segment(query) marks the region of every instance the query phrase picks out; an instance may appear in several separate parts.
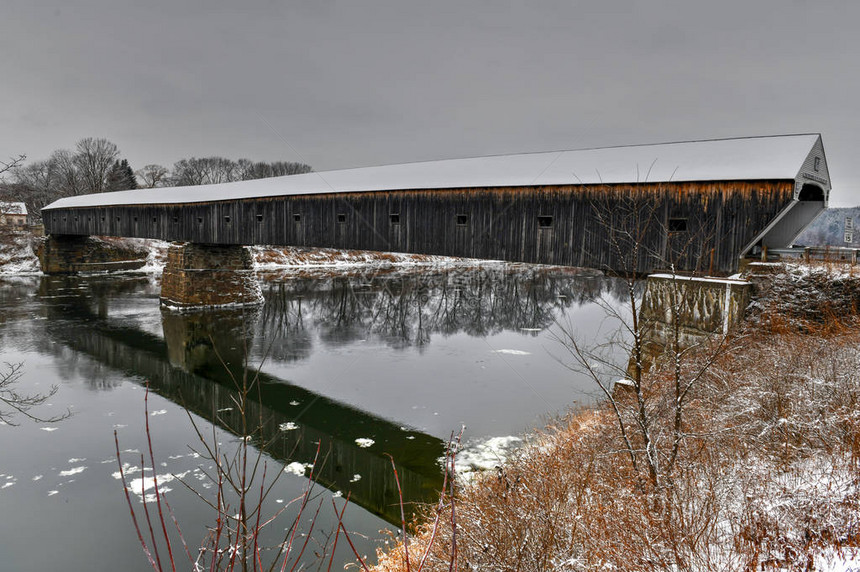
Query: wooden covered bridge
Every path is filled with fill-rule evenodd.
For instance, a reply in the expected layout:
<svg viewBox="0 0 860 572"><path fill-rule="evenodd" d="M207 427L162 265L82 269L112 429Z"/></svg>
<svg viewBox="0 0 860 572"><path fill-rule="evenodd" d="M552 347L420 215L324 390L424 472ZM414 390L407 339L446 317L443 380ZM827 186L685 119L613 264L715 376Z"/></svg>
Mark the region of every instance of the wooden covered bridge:
<svg viewBox="0 0 860 572"><path fill-rule="evenodd" d="M206 186L149 189L69 197L56 201L42 210L46 232L59 243L73 236L115 236L153 238L186 243L186 251L172 253L165 275L165 288L169 288L171 268L235 267L213 258L237 258L238 246L256 244L322 247L429 254L597 268L607 270L647 273L667 267L713 274L730 274L737 270L740 260L765 248L785 248L826 207L831 186L821 138L817 133L492 156L340 170Z"/></svg>

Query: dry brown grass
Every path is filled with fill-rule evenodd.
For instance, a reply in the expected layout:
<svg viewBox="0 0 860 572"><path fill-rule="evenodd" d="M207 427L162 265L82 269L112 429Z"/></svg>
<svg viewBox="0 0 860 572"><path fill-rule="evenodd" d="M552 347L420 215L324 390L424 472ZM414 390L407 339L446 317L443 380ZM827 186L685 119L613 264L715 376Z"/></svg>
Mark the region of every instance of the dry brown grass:
<svg viewBox="0 0 860 572"><path fill-rule="evenodd" d="M632 469L613 414L605 405L575 412L531 437L529 444L499 470L459 489L453 520L448 503L439 532L430 544L433 509L428 509L409 544L412 571L431 545L425 571L449 570L453 543L456 539L456 565L459 570L591 570L811 570L816 560L860 547L860 332L855 293L860 292L860 280L839 275L834 285L822 275L806 272L806 277L788 279L759 300L753 322L740 331L712 365L690 399L684 423L685 440L666 490L644 490ZM648 375L648 392L656 424L653 433L665 441L672 433L662 411L670 412L670 376L658 364ZM381 554L376 571L407 571L402 543ZM690 360L688 368L711 353L706 349Z"/></svg>

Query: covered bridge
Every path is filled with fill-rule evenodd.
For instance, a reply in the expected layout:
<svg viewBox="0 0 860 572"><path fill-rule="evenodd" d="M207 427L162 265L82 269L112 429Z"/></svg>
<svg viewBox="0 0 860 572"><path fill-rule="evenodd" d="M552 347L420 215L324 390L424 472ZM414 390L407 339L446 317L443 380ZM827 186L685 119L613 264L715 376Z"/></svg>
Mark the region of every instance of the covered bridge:
<svg viewBox="0 0 860 572"><path fill-rule="evenodd" d="M827 204L831 184L820 134L798 134L505 155L339 170L216 185L125 191L63 198L42 209L46 232L52 235L95 235L140 237L214 245L269 244L405 252L649 272L674 264L678 269L721 274L736 272L740 259L764 247L787 247Z"/></svg>

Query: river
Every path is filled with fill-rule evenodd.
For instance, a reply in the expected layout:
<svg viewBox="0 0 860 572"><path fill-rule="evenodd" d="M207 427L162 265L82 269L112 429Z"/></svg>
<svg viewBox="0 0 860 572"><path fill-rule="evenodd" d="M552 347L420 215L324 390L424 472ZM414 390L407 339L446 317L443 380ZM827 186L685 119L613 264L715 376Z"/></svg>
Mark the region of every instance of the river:
<svg viewBox="0 0 860 572"><path fill-rule="evenodd" d="M70 417L54 423L30 421L20 414L0 429L0 551L3 570L150 570L132 523L118 470L114 437L116 432L128 482L141 477L141 454L150 465L145 423L148 419L157 476L192 554L214 522L214 512L198 497L214 498L213 463L206 458L206 445L228 453L242 447L238 383L258 381L247 402L245 417L261 428L247 440L252 453L262 449L267 479L280 474L263 502L265 515L281 514L266 528L265 540L273 545L283 540L297 514L294 500L303 494L315 456L313 503L323 503L311 530L312 509L302 515L298 538L311 535L301 562L306 569L327 568L337 523L332 502L340 509L349 495L343 522L359 552L372 556L399 519L398 497L389 455L396 463L409 515L417 502L433 501L442 481L439 460L452 433L464 426L463 440L466 451L478 451L491 437L506 444L577 403L591 401L595 387L565 366L566 349L554 338L560 327L573 328L588 340L602 339L613 330L603 306L618 306L619 283L595 273L516 265L490 264L477 267L294 271L261 275L265 303L256 309L178 313L160 310L158 276L133 273L68 277L0 276L0 364L22 364L14 389L22 394L57 392L31 413L43 418L70 412ZM338 541L334 570L353 558L347 543ZM132 490L131 505L142 516L143 499ZM187 570L187 556L175 556Z"/></svg>

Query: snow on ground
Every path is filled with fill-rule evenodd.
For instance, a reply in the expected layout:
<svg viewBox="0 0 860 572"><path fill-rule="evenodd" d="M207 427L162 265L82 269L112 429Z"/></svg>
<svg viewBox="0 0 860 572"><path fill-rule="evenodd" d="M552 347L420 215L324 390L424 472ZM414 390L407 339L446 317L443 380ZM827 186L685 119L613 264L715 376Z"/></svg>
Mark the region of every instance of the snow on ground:
<svg viewBox="0 0 860 572"><path fill-rule="evenodd" d="M860 554L848 554L844 555L832 555L820 556L816 558L814 569L821 572L860 572Z"/></svg>
<svg viewBox="0 0 860 572"><path fill-rule="evenodd" d="M523 443L521 438L514 436L501 436L480 440L470 441L462 445L457 452L455 459L455 469L457 476L465 481L471 481L476 475L488 470L492 470L501 465L513 451L520 447ZM441 458L440 463L444 464L445 459Z"/></svg>
<svg viewBox="0 0 860 572"><path fill-rule="evenodd" d="M36 274L40 273L39 261L33 250L33 237L28 233L15 232L0 236L0 275L15 274Z"/></svg>
<svg viewBox="0 0 860 572"><path fill-rule="evenodd" d="M250 250L255 262L255 268L260 271L277 270L292 268L329 267L347 268L372 265L377 266L435 266L462 263L463 259L441 256L337 249L323 248L291 247L250 246ZM480 261L468 260L471 265Z"/></svg>

